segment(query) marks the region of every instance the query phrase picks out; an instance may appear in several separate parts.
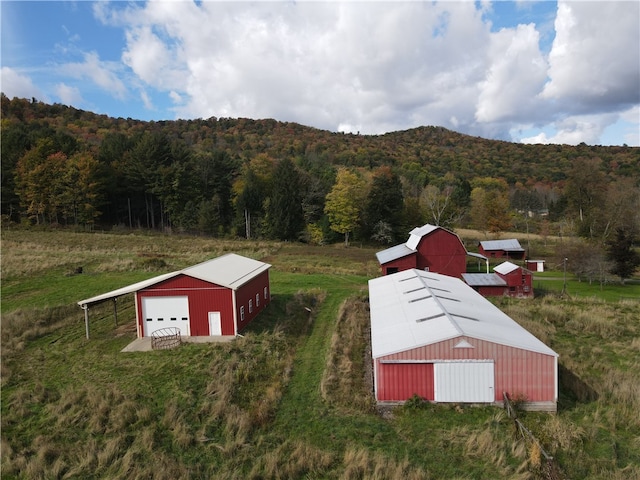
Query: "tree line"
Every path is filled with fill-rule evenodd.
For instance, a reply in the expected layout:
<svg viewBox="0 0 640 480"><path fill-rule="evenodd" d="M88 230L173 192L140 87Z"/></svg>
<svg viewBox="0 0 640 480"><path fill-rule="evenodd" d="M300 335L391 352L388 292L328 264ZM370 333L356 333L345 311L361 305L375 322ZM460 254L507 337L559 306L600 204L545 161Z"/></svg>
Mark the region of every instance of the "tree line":
<svg viewBox="0 0 640 480"><path fill-rule="evenodd" d="M4 220L39 225L71 225L86 228L119 226L220 236L236 236L322 243L353 240L389 245L405 240L409 229L427 222L451 228L467 227L493 233L512 229L546 234L579 235L603 246L620 235L634 242L640 232L640 149L629 147L522 145L471 137L433 126L375 136L332 133L276 120L219 119L148 122L97 115L61 105L2 96L2 212Z"/></svg>

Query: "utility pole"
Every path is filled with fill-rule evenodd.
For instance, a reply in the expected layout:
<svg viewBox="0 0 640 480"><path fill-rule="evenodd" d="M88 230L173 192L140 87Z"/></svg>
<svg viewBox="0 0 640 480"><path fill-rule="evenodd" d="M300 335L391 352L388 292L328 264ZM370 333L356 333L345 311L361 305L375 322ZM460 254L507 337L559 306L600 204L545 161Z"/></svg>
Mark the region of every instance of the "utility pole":
<svg viewBox="0 0 640 480"><path fill-rule="evenodd" d="M567 287L566 274L566 270L567 262L568 258L565 257L563 261L564 267L563 286L562 295L565 295L566 293Z"/></svg>

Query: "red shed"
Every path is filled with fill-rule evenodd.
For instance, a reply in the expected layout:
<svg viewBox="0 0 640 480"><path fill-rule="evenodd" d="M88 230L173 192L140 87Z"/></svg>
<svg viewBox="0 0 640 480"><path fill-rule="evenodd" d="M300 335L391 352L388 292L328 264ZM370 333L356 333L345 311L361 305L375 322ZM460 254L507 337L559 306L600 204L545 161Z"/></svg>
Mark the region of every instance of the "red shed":
<svg viewBox="0 0 640 480"><path fill-rule="evenodd" d="M507 295L514 297L522 298L523 297L533 297L533 289L532 285L533 275L531 271L507 261L493 268L495 273L505 280L509 290Z"/></svg>
<svg viewBox="0 0 640 480"><path fill-rule="evenodd" d="M523 260L525 257L525 251L521 246L517 239L506 239L504 240L499 240L481 241L478 245L479 253L489 258L503 258L519 260Z"/></svg>
<svg viewBox="0 0 640 480"><path fill-rule="evenodd" d="M228 254L182 270L158 276L102 295L77 302L87 312L90 305L113 299L128 293L135 293L136 318L138 337L150 336L156 330L168 327L177 327L183 336L233 336L238 334L270 303L269 264L234 254ZM84 313L87 324L87 338L88 336L88 313Z"/></svg>
<svg viewBox="0 0 640 480"><path fill-rule="evenodd" d="M458 235L442 227L427 224L421 227L414 228L411 232L407 242L378 252L376 256L381 266L382 273L386 275L413 268L458 277L466 270L466 258L468 254L464 245Z"/></svg>
<svg viewBox="0 0 640 480"><path fill-rule="evenodd" d="M485 297L490 296L508 296L520 298L533 298L534 294L532 282L533 276L531 271L520 267L510 262L504 262L494 268L494 274L463 273L462 279L475 290Z"/></svg>
<svg viewBox="0 0 640 480"><path fill-rule="evenodd" d="M371 336L375 399L381 403L401 403L416 395L435 402L502 404L503 392L526 398L525 408L555 411L558 397L558 386L557 354L495 306L459 279L415 269L369 280Z"/></svg>

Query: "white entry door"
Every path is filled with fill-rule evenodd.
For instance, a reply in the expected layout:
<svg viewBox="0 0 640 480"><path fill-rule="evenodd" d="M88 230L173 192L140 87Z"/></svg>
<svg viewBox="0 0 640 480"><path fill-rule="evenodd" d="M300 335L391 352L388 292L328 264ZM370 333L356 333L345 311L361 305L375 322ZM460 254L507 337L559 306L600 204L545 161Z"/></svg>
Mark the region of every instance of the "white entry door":
<svg viewBox="0 0 640 480"><path fill-rule="evenodd" d="M151 336L152 332L163 328L174 327L179 329L182 336L190 336L189 319L189 304L187 296L172 296L170 297L142 297L142 308L144 331L144 336Z"/></svg>
<svg viewBox="0 0 640 480"><path fill-rule="evenodd" d="M221 321L221 316L220 312L208 312L209 320L209 336L222 336Z"/></svg>
<svg viewBox="0 0 640 480"><path fill-rule="evenodd" d="M472 362L443 362L434 364L434 397L436 402L445 402L486 403L495 401L494 382L494 363L489 361L483 362Z"/></svg>

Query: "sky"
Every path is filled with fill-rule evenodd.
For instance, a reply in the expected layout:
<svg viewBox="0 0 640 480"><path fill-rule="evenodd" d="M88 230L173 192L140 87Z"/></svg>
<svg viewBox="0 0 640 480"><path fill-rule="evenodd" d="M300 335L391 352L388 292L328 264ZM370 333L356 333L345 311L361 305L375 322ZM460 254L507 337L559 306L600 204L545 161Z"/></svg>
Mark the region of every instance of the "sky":
<svg viewBox="0 0 640 480"><path fill-rule="evenodd" d="M63 104L109 116L147 120L237 117L294 122L324 130L368 134L379 134L425 126L441 126L464 134L523 143L640 146L640 1L401 1L168 1L1 1L1 90L5 95Z"/></svg>

